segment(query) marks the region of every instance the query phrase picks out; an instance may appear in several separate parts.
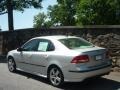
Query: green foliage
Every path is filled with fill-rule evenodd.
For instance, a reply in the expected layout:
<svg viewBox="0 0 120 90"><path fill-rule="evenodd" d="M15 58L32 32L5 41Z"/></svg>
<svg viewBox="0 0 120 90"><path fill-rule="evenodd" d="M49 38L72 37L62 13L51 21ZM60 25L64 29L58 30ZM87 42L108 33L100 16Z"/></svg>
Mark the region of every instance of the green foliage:
<svg viewBox="0 0 120 90"><path fill-rule="evenodd" d="M47 17L44 13L39 13L38 15L34 16L34 27L37 28L44 26L45 21Z"/></svg>
<svg viewBox="0 0 120 90"><path fill-rule="evenodd" d="M53 6L49 6L48 9L48 15L51 20L51 22L52 20L54 24L57 25L66 25L70 26L71 25L75 25L75 21L76 7L76 0L58 0L58 4Z"/></svg>
<svg viewBox="0 0 120 90"><path fill-rule="evenodd" d="M92 25L96 24L98 25L102 25L109 24L107 25L116 24L120 24L120 1L118 0L80 0L79 3L78 7L77 8L77 14L76 12L77 18L77 24L80 25L80 24L87 25Z"/></svg>
<svg viewBox="0 0 120 90"><path fill-rule="evenodd" d="M76 1L70 0L58 0L58 4L51 6L48 7L48 11L46 16L43 20L43 16L42 15L40 15L44 13L40 13L34 17L34 27L37 28L44 27L59 26L63 26L63 25L67 26L71 26L76 24L75 19L76 7L75 3L76 5Z"/></svg>
<svg viewBox="0 0 120 90"><path fill-rule="evenodd" d="M35 28L48 27L52 26L53 25L52 21L50 21L45 13L39 13L38 15L34 16L34 23L33 27Z"/></svg>
<svg viewBox="0 0 120 90"><path fill-rule="evenodd" d="M0 3L0 15L6 13L7 11L7 5L6 7L7 2L5 0L1 0Z"/></svg>
<svg viewBox="0 0 120 90"><path fill-rule="evenodd" d="M13 5L15 10L24 11L25 8L31 8L32 7L37 8L41 8L41 1L43 0L16 0L18 1L14 0L13 1Z"/></svg>
<svg viewBox="0 0 120 90"><path fill-rule="evenodd" d="M120 0L57 0L58 3L56 5L50 6L49 5L48 10L47 15L46 15L49 20L49 23L51 23L47 26L67 26L84 25L109 25L120 24ZM48 24L47 22L46 25Z"/></svg>
<svg viewBox="0 0 120 90"><path fill-rule="evenodd" d="M23 11L24 11L25 8L31 8L32 7L37 8L41 8L41 1L43 0L11 0L11 4L14 10ZM7 12L7 0L0 0L0 14L8 13Z"/></svg>

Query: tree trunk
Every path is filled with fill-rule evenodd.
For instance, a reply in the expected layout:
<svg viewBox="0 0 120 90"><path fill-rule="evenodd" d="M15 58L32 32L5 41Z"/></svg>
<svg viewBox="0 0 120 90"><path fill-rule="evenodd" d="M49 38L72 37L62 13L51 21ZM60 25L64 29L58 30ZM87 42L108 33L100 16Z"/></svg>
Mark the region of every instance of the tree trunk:
<svg viewBox="0 0 120 90"><path fill-rule="evenodd" d="M7 0L7 4L8 16L8 23L9 31L13 31L14 30L13 19L13 9L12 0Z"/></svg>

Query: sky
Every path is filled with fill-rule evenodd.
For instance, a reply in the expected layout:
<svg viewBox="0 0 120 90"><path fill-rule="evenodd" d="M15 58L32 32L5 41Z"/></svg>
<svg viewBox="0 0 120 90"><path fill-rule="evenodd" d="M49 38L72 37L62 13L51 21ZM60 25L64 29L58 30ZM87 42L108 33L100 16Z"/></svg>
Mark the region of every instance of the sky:
<svg viewBox="0 0 120 90"><path fill-rule="evenodd" d="M14 11L14 29L19 29L28 28L32 28L33 26L33 22L34 16L41 12L45 12L46 13L47 12L47 8L49 5L53 5L57 3L56 0L43 0L42 5L43 8L41 9L35 9L33 8L29 9L25 9L25 11L23 13L18 11ZM7 14L3 14L5 15L0 15L0 29L2 29L2 31L7 31L8 29L8 18Z"/></svg>

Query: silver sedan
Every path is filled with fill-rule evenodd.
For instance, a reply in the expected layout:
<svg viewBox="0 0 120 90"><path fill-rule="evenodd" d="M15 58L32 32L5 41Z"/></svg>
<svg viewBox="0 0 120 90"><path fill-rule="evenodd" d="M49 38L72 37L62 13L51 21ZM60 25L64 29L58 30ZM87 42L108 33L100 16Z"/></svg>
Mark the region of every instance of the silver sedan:
<svg viewBox="0 0 120 90"><path fill-rule="evenodd" d="M49 80L52 85L57 87L62 85L65 82L79 82L91 77L93 77L99 75L103 75L109 73L111 68L111 59L110 59L108 51L104 48L98 47L79 37L71 36L63 36L59 35L57 36L45 36L32 38L32 39L28 41L23 45L19 48L15 50L10 51L7 56L8 64L8 68L10 72L14 72L17 70L15 69L20 70L37 75L44 77L49 79Z"/></svg>

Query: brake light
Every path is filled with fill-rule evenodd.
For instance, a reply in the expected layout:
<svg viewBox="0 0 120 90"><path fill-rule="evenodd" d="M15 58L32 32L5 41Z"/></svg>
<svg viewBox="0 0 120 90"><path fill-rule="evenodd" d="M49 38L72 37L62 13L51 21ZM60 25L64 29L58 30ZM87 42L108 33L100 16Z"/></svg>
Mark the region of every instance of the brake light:
<svg viewBox="0 0 120 90"><path fill-rule="evenodd" d="M89 61L89 59L88 55L82 55L74 57L72 61L70 62L76 64L80 63L84 63Z"/></svg>

